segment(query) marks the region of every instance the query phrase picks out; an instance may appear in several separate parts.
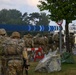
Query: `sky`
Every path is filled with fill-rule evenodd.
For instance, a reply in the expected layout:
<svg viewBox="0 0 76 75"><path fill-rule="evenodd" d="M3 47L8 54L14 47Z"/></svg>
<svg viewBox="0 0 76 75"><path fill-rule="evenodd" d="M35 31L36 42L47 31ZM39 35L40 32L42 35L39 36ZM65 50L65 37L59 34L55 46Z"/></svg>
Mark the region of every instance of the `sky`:
<svg viewBox="0 0 76 75"><path fill-rule="evenodd" d="M36 12L40 12L39 7L38 9L37 4L41 4L39 2L39 0L0 0L0 10L5 9L16 9L23 13L25 12L29 13ZM57 25L54 21L50 21L50 25ZM64 29L65 23L65 21L64 20L62 25ZM74 21L72 22L76 24L76 21ZM47 11L46 13L48 14Z"/></svg>
<svg viewBox="0 0 76 75"><path fill-rule="evenodd" d="M0 10L4 8L9 9L17 9L21 11L22 13L26 12L30 13L33 12L37 12L38 11L39 13L39 9L37 8L37 4L39 4L39 0L0 0Z"/></svg>

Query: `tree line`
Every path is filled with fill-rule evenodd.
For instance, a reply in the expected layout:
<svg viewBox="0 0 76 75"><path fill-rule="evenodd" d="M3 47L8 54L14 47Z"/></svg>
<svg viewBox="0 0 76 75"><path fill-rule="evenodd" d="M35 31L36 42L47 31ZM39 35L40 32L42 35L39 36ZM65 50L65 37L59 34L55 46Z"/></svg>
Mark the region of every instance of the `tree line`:
<svg viewBox="0 0 76 75"><path fill-rule="evenodd" d="M6 10L8 9L2 9L0 12L0 24L9 24L22 25L49 25L50 22L48 14L47 16L46 13L43 12L43 13L34 12L29 14L26 12L25 12L22 14L23 13L16 9L12 9Z"/></svg>

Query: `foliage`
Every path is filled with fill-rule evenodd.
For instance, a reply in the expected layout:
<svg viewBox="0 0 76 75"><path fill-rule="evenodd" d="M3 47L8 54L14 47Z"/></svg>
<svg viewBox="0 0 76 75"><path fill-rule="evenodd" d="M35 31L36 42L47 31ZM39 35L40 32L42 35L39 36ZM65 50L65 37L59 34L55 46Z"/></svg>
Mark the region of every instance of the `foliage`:
<svg viewBox="0 0 76 75"><path fill-rule="evenodd" d="M41 13L40 15L39 22L38 20L37 25L49 25L50 19L49 21L49 16L45 14L47 13Z"/></svg>
<svg viewBox="0 0 76 75"><path fill-rule="evenodd" d="M19 10L13 9L8 9L10 10L4 9L3 8L0 12L0 24L15 24L24 25L22 24L27 25L49 25L49 21L50 23L48 16L47 17L46 13L41 13L35 12L28 14L26 11L23 15Z"/></svg>
<svg viewBox="0 0 76 75"><path fill-rule="evenodd" d="M27 25L31 24L30 23L29 17L27 12L25 12L22 16L22 20L23 24Z"/></svg>
<svg viewBox="0 0 76 75"><path fill-rule="evenodd" d="M43 1L40 1L41 3L42 4L37 6L41 9L39 10L48 10L50 13L50 18L54 21L60 20L64 19L69 21L67 22L71 22L71 21L76 19L76 7L75 9L76 5L76 0L47 0Z"/></svg>
<svg viewBox="0 0 76 75"><path fill-rule="evenodd" d="M8 9L4 9L0 11L0 23L3 24L20 24L21 23L21 19L22 13L19 11L15 9L10 10L12 9L6 10Z"/></svg>
<svg viewBox="0 0 76 75"><path fill-rule="evenodd" d="M36 25L40 17L40 14L36 12L32 13L29 14L30 24Z"/></svg>
<svg viewBox="0 0 76 75"><path fill-rule="evenodd" d="M31 13L29 14L29 18L30 24L35 25L49 25L50 21L49 20L48 14L47 16L46 13L42 13L34 12L35 13Z"/></svg>
<svg viewBox="0 0 76 75"><path fill-rule="evenodd" d="M65 27L65 31L66 37L65 36L66 42L66 50L67 52L71 52L72 50L71 46L70 48L69 39L69 31L68 26L70 22L73 22L71 21L76 19L76 0L47 0L43 1L45 0L40 0L40 3L42 4L38 5L38 6L40 10L48 10L51 21L52 20L56 22L60 21L58 20L64 20L62 19L66 20L66 21L65 25L66 23Z"/></svg>

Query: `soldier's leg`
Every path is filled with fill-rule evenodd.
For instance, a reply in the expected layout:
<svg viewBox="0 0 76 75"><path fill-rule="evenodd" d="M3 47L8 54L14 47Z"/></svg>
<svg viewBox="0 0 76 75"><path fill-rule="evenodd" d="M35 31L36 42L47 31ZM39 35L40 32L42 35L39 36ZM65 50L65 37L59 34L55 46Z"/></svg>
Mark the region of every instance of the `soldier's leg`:
<svg viewBox="0 0 76 75"><path fill-rule="evenodd" d="M24 75L24 65L22 65L22 75Z"/></svg>
<svg viewBox="0 0 76 75"><path fill-rule="evenodd" d="M23 71L22 64L18 69L18 75L23 75Z"/></svg>
<svg viewBox="0 0 76 75"><path fill-rule="evenodd" d="M3 73L3 66L1 61L1 75L5 75Z"/></svg>
<svg viewBox="0 0 76 75"><path fill-rule="evenodd" d="M28 70L25 70L26 74L27 75L28 75Z"/></svg>
<svg viewBox="0 0 76 75"><path fill-rule="evenodd" d="M5 71L5 60L3 58L1 61L1 74L4 75Z"/></svg>
<svg viewBox="0 0 76 75"><path fill-rule="evenodd" d="M28 60L25 65L25 71L26 75L28 75Z"/></svg>

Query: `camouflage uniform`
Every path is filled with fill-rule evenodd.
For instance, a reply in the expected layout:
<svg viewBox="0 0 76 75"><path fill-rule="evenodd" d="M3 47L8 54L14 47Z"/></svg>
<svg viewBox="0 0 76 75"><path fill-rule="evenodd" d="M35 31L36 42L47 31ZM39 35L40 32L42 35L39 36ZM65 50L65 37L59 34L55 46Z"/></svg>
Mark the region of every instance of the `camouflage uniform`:
<svg viewBox="0 0 76 75"><path fill-rule="evenodd" d="M54 50L58 49L56 48L59 47L59 33L58 33L54 35L53 39L54 41L53 50Z"/></svg>
<svg viewBox="0 0 76 75"><path fill-rule="evenodd" d="M23 38L25 43L25 47L28 48L33 48L34 46L33 36L30 34L26 34L28 35L24 35ZM32 54L32 51L28 51L28 56L29 58L27 59L31 60L32 55L31 57Z"/></svg>
<svg viewBox="0 0 76 75"><path fill-rule="evenodd" d="M49 41L47 37L48 36L41 36L43 37L39 36L35 38L34 39L34 47L43 47L41 48L45 51L43 52L47 52L48 48L47 50L48 42Z"/></svg>
<svg viewBox="0 0 76 75"><path fill-rule="evenodd" d="M21 56L23 48L24 48L24 42L21 38L20 40L20 34L17 32L13 32L10 38L11 39L6 40L4 44L4 53L6 61L6 74L4 75L22 75L22 56Z"/></svg>
<svg viewBox="0 0 76 75"><path fill-rule="evenodd" d="M32 38L33 36L29 34L26 35L25 34L23 38L25 42L25 46L28 48L30 48L34 47L34 43Z"/></svg>
<svg viewBox="0 0 76 75"><path fill-rule="evenodd" d="M2 50L1 51L2 47L1 49L3 43L6 39L6 37L7 33L6 33L5 29L0 29L0 53Z"/></svg>
<svg viewBox="0 0 76 75"><path fill-rule="evenodd" d="M41 37L39 41L40 42L39 46L40 45L45 53L49 52L48 51L48 46L47 48L48 44L48 40L49 41L47 37L48 36L43 36L45 37Z"/></svg>
<svg viewBox="0 0 76 75"><path fill-rule="evenodd" d="M0 70L1 74L2 74L6 73L4 71L6 70L3 68L5 65L5 60L3 54L3 44L4 42L7 38L7 34L5 29L0 29L0 55L1 65L1 69Z"/></svg>
<svg viewBox="0 0 76 75"><path fill-rule="evenodd" d="M51 35L48 37L49 42L48 40L48 44L49 50L51 50L49 49L53 50L54 41L53 38L53 34L49 34Z"/></svg>
<svg viewBox="0 0 76 75"><path fill-rule="evenodd" d="M52 47L56 49L55 50L58 48L59 48L60 41L59 43L60 39L59 32L58 33L54 35L53 40L54 38L54 47ZM62 38L62 48L64 48L64 34L61 34Z"/></svg>
<svg viewBox="0 0 76 75"><path fill-rule="evenodd" d="M72 48L74 48L74 44L75 40L74 33L70 33L69 40L70 44L70 48L72 52Z"/></svg>

